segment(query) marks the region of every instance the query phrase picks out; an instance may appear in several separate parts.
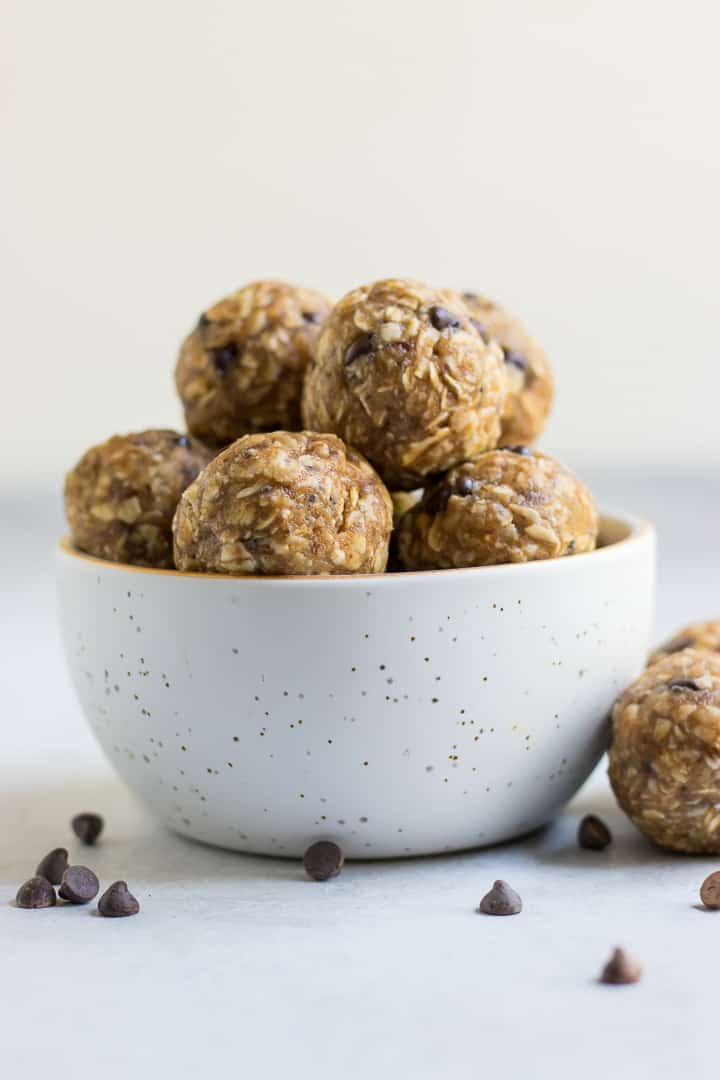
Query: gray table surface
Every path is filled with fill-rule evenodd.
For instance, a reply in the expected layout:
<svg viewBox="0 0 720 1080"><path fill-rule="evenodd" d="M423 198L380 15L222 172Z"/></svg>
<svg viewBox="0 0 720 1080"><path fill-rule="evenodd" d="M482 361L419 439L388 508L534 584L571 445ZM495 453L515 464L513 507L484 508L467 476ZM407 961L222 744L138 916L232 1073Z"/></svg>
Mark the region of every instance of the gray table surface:
<svg viewBox="0 0 720 1080"><path fill-rule="evenodd" d="M720 917L697 908L697 886L719 860L670 857L647 845L615 809L602 766L552 827L521 842L484 851L417 860L349 865L340 878L324 887L306 881L296 863L227 853L181 840L156 825L115 777L84 726L66 676L55 626L52 546L61 526L57 499L41 489L29 494L2 490L2 651L3 750L0 759L0 945L3 967L0 1020L0 1067L26 1078L73 1075L197 1077L217 1073L247 1076L468 1078L483 1075L601 1078L714 1076ZM601 503L632 508L659 523L660 543L659 635L692 618L720 613L720 580L716 557L719 520L717 477L607 475L589 470ZM110 922L83 908L24 913L11 905L15 890L47 849L61 844L78 850L67 823L75 811L98 808L108 820L107 838L87 857L102 879L127 878L144 906L139 918ZM644 964L644 979L635 987L612 989L596 984L597 973L615 943L625 944ZM518 919L482 919L473 911L486 888L497 876L507 878L526 900ZM578 818L590 809L603 815L615 832L615 842L603 855L578 850L574 841Z"/></svg>

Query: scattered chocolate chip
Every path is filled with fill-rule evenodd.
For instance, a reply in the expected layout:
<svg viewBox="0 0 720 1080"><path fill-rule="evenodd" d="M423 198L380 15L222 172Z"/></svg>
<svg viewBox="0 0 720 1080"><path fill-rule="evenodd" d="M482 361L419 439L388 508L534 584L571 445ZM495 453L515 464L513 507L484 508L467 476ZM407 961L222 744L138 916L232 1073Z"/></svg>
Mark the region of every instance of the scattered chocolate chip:
<svg viewBox="0 0 720 1080"><path fill-rule="evenodd" d="M533 452L532 448L524 445L518 445L514 446L509 446L501 447L501 449L517 454L525 456L532 456Z"/></svg>
<svg viewBox="0 0 720 1080"><path fill-rule="evenodd" d="M372 350L373 340L372 334L368 333L363 333L352 341L345 350L344 359L344 364L348 365L355 361L359 356L368 354Z"/></svg>
<svg viewBox="0 0 720 1080"><path fill-rule="evenodd" d="M319 841L310 846L304 854L303 861L304 868L309 877L316 881L324 881L339 874L344 864L344 856L340 846L330 841Z"/></svg>
<svg viewBox="0 0 720 1080"><path fill-rule="evenodd" d="M443 479L427 490L422 499L422 509L427 513L433 515L441 513L446 509L451 493L447 480Z"/></svg>
<svg viewBox="0 0 720 1080"><path fill-rule="evenodd" d="M59 897L75 904L84 904L94 899L99 890L99 881L93 871L83 866L69 866L63 874L59 890Z"/></svg>
<svg viewBox="0 0 720 1080"><path fill-rule="evenodd" d="M710 874L703 882L700 889L700 898L702 902L707 908L714 909L720 909L720 870Z"/></svg>
<svg viewBox="0 0 720 1080"><path fill-rule="evenodd" d="M191 444L188 436L184 435L180 435L176 440L176 445L182 448L189 448Z"/></svg>
<svg viewBox="0 0 720 1080"><path fill-rule="evenodd" d="M474 318L470 318L470 323L476 330L486 344L487 344L489 337L486 327L478 320Z"/></svg>
<svg viewBox="0 0 720 1080"><path fill-rule="evenodd" d="M100 916L114 918L136 915L140 909L139 901L129 892L126 881L116 881L105 891L98 902L98 909Z"/></svg>
<svg viewBox="0 0 720 1080"><path fill-rule="evenodd" d="M204 311L199 317L197 324L197 329L202 331L209 325L211 321Z"/></svg>
<svg viewBox="0 0 720 1080"><path fill-rule="evenodd" d="M40 862L36 870L36 875L45 879L53 885L59 885L63 874L68 864L68 851L63 848L57 848L49 852Z"/></svg>
<svg viewBox="0 0 720 1080"><path fill-rule="evenodd" d="M302 311L302 317L305 322L313 324L317 324L321 321L321 317L318 312L314 312Z"/></svg>
<svg viewBox="0 0 720 1080"><path fill-rule="evenodd" d="M56 895L53 886L49 880L42 876L34 876L21 885L16 895L16 906L25 909L37 909L55 906L56 902Z"/></svg>
<svg viewBox="0 0 720 1080"><path fill-rule="evenodd" d="M505 363L513 366L524 372L527 371L528 365L527 358L522 354L516 351L508 349L503 349Z"/></svg>
<svg viewBox="0 0 720 1080"><path fill-rule="evenodd" d="M466 291L462 293L463 299L471 301L475 301L479 299L479 295L475 292L470 291Z"/></svg>
<svg viewBox="0 0 720 1080"><path fill-rule="evenodd" d="M668 683L668 689L675 691L688 690L696 692L701 691L701 687L694 680L686 679L677 679L679 680L674 680Z"/></svg>
<svg viewBox="0 0 720 1080"><path fill-rule="evenodd" d="M468 476L463 475L459 477L455 485L455 489L454 493L461 496L468 496L472 494L474 490L474 484L472 479Z"/></svg>
<svg viewBox="0 0 720 1080"><path fill-rule="evenodd" d="M71 821L71 827L83 844L89 845L93 845L102 833L104 826L103 818L98 814L90 812L77 814Z"/></svg>
<svg viewBox="0 0 720 1080"><path fill-rule="evenodd" d="M615 948L600 977L600 982L613 985L624 985L638 982L641 976L641 966L635 961L621 948Z"/></svg>
<svg viewBox="0 0 720 1080"><path fill-rule="evenodd" d="M438 305L434 305L429 309L428 314L431 322L435 329L441 331L447 328L455 329L461 327L461 320L445 308Z"/></svg>
<svg viewBox="0 0 720 1080"><path fill-rule="evenodd" d="M612 835L606 824L598 816L590 814L583 817L579 825L577 836L578 842L581 847L590 850L603 850L611 843Z"/></svg>
<svg viewBox="0 0 720 1080"><path fill-rule="evenodd" d="M503 880L496 880L492 888L482 899L478 909L480 913L502 916L520 913L522 909L522 901L519 895Z"/></svg>
<svg viewBox="0 0 720 1080"><path fill-rule="evenodd" d="M238 350L236 342L232 341L225 345L210 349L208 352L209 357L215 368L220 374L225 375L236 364Z"/></svg>

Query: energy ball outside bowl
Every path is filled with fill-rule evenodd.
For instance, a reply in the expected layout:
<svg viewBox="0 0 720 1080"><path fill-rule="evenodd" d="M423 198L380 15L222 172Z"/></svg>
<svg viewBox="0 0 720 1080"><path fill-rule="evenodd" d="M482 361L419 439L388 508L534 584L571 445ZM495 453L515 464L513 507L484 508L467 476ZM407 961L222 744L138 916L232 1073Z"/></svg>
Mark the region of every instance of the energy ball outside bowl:
<svg viewBox="0 0 720 1080"><path fill-rule="evenodd" d="M410 571L528 562L592 551L596 545L598 522L596 509L590 492L568 469L553 459L524 447L491 451L453 469L426 490L420 503L402 517L397 528L397 552L401 564Z"/></svg>
<svg viewBox="0 0 720 1080"><path fill-rule="evenodd" d="M720 619L691 623L680 630L655 650L649 657L648 664L652 664L665 657L679 652L687 648L705 649L720 654Z"/></svg>
<svg viewBox="0 0 720 1080"><path fill-rule="evenodd" d="M553 373L546 354L515 315L486 297L472 292L464 292L463 299L482 332L496 340L502 348L508 383L508 387L502 419L501 445L535 442L544 430L553 400L554 390Z"/></svg>
<svg viewBox="0 0 720 1080"><path fill-rule="evenodd" d="M175 557L177 568L235 575L258 574L287 575L344 574L382 572L386 567L392 523L392 505L389 494L368 462L334 435L278 432L244 436L221 453L187 490L179 504L174 523Z"/></svg>
<svg viewBox="0 0 720 1080"><path fill-rule="evenodd" d="M210 445L224 446L246 433L300 428L300 402L303 379L322 323L331 308L331 302L320 292L275 281L260 281L245 286L206 310L182 345L176 367L176 386L184 407L188 430Z"/></svg>
<svg viewBox="0 0 720 1080"><path fill-rule="evenodd" d="M422 485L427 475L443 471L498 444L506 384L505 364L498 343L485 341L474 325L466 306L457 294L407 280L389 279L353 290L336 305L319 335L314 362L309 367L303 393L303 421L308 429L334 432L365 455L391 488L410 490Z"/></svg>
<svg viewBox="0 0 720 1080"><path fill-rule="evenodd" d="M65 480L65 509L73 543L77 548L94 556L112 561L159 568L172 568L172 520L181 494L212 458L213 452L193 438L168 430L148 430L142 432L115 436L87 451Z"/></svg>
<svg viewBox="0 0 720 1080"><path fill-rule="evenodd" d="M651 665L621 696L614 707L612 739L609 755L609 778L619 804L641 832L663 848L686 853L720 853L720 656L701 650L687 649Z"/></svg>

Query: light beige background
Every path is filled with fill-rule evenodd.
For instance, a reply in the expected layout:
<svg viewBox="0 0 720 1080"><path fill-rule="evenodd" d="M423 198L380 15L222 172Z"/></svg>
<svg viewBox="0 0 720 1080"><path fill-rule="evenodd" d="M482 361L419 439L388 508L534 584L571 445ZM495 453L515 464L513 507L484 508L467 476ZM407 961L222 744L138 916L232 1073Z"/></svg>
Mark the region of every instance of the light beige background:
<svg viewBox="0 0 720 1080"><path fill-rule="evenodd" d="M718 6L710 2L543 2L343 0L262 3L147 0L4 1L2 6L1 167L2 410L0 476L59 476L86 445L119 430L180 422L171 379L177 344L205 305L252 277L273 275L321 287L335 294L374 277L405 273L442 284L481 288L515 306L546 346L556 365L560 394L545 445L573 461L711 464L720 460L718 323L720 150L717 130L720 83Z"/></svg>

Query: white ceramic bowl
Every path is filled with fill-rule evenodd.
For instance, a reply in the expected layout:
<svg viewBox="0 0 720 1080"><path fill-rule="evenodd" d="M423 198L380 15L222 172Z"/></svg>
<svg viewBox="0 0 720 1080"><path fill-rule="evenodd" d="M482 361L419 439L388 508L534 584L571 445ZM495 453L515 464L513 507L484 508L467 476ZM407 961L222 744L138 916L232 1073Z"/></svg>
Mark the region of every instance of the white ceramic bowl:
<svg viewBox="0 0 720 1080"><path fill-rule="evenodd" d="M170 828L202 841L250 852L298 856L317 838L336 838L349 857L368 858L414 855L486 845L517 836L545 823L571 797L598 761L607 742L607 713L618 691L639 673L646 657L653 615L654 533L646 523L604 517L601 548L592 554L536 563L424 573L324 578L236 578L149 570L95 560L63 544L59 553L61 618L67 660L84 713L109 759L129 785Z"/></svg>

